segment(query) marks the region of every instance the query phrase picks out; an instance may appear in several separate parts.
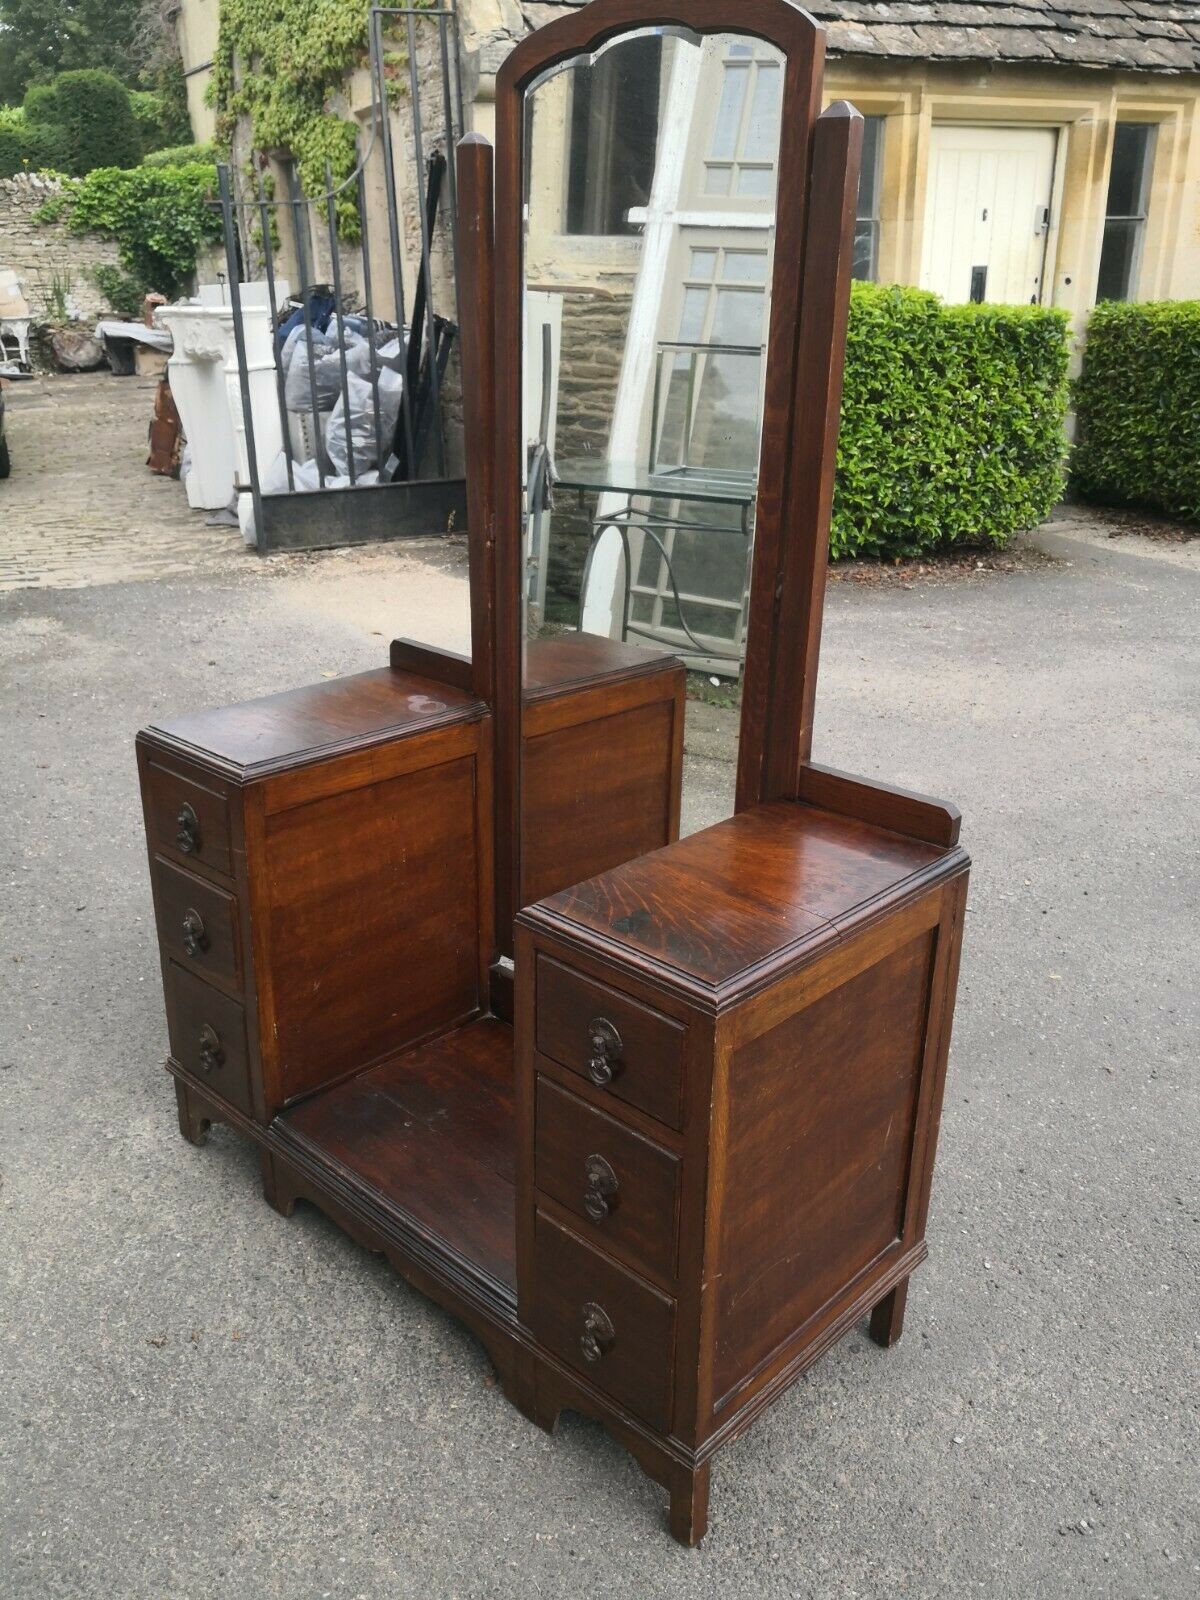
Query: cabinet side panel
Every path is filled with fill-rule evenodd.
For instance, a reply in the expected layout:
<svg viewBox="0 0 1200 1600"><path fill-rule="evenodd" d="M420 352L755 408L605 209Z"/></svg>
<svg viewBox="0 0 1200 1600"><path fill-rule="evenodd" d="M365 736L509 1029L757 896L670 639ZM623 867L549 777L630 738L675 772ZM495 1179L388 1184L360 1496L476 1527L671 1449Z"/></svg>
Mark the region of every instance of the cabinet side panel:
<svg viewBox="0 0 1200 1600"><path fill-rule="evenodd" d="M266 901L281 1101L288 1103L476 1012L479 1002L478 925L480 899L475 758L467 756L282 811L266 818Z"/></svg>
<svg viewBox="0 0 1200 1600"><path fill-rule="evenodd" d="M610 715L601 692L594 693L595 716L576 724L525 737L523 758L522 903L528 905L671 842L678 829L679 774L675 762L679 715L676 699L663 699Z"/></svg>
<svg viewBox="0 0 1200 1600"><path fill-rule="evenodd" d="M729 1068L727 1162L719 1248L721 1271L716 1309L714 1394L724 1397L902 1236L915 1130L935 933L931 929L734 1052Z"/></svg>

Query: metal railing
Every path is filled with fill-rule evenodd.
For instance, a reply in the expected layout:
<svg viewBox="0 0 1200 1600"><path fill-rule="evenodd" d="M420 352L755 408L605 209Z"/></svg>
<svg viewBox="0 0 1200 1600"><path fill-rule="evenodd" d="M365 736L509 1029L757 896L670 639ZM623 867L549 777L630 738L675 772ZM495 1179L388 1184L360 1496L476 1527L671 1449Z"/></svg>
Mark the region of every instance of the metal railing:
<svg viewBox="0 0 1200 1600"><path fill-rule="evenodd" d="M250 162L249 192L237 192L228 164L219 168L219 194L244 424L245 466L260 543L286 497L371 485L462 486L448 475L444 383L457 329L457 203L452 150L465 128L455 3L438 6L372 7L369 14L370 121L365 136L356 139L354 169L336 184L327 161L321 193L304 194L293 162L283 165L284 194L278 198L266 188L262 155ZM242 295L246 262L260 259L275 352L274 384L282 456L267 463L256 439ZM404 168L420 184L414 256L420 258L411 308L405 292L405 234L398 196L399 160L395 149L386 41L397 27L402 30L408 57ZM385 204L392 318L378 317L372 265L369 168L378 150ZM339 237L338 210L349 198L358 212L360 238L352 248ZM277 264L285 236L289 243L299 287L285 298ZM418 43L433 34L437 72L422 79ZM319 281L314 262L314 241L323 238L328 247L328 279ZM284 359L307 366L307 396L295 404L305 373L290 385ZM370 501L372 517L387 538L389 510ZM447 240L440 279L435 246L440 219ZM456 497L433 493L429 507L436 516ZM435 290L456 309L453 318L435 312ZM361 526L366 500L355 507L356 538L373 536ZM339 462L330 455L330 438L336 425ZM296 337L286 344L279 334L289 322ZM427 119L430 99L436 106L436 126ZM416 514L421 496L409 495L407 503Z"/></svg>

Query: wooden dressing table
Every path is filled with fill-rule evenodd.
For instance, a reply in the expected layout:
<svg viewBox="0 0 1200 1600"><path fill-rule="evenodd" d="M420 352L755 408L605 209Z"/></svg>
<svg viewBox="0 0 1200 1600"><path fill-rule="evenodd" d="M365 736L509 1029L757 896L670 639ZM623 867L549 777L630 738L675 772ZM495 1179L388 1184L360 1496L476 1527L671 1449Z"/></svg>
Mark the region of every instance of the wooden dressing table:
<svg viewBox="0 0 1200 1600"><path fill-rule="evenodd" d="M147 728L137 743L181 1130L196 1144L221 1120L257 1141L268 1200L285 1215L306 1199L470 1326L489 1352L510 1400L547 1429L566 1408L598 1418L670 1492L670 1530L686 1544L704 1536L711 1456L861 1317L884 1346L900 1337L908 1277L925 1255L925 1228L955 994L968 868L953 808L814 765L810 749L862 119L843 105L820 115L821 32L790 0L597 0L519 44L498 78L496 184L489 145L469 137L459 150L464 382L469 460L473 650L470 660L399 639L381 670ZM521 308L530 96L559 68L650 29L664 40L663 85L718 58L783 74L770 306L735 816L680 840L686 675L672 651L574 633L526 639Z"/></svg>

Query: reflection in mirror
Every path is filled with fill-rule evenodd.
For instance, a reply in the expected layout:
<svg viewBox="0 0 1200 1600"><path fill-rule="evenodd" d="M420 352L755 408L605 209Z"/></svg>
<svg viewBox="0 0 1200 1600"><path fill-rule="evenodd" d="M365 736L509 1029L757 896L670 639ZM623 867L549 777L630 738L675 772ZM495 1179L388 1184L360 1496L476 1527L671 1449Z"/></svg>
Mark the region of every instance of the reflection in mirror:
<svg viewBox="0 0 1200 1600"><path fill-rule="evenodd" d="M526 100L522 430L526 446L525 549L526 692L543 677L547 651L626 673L660 669L665 656L688 671L681 833L687 834L733 814L738 722L757 493L784 61L775 49L747 37L652 29L620 37L591 57L577 57L533 84Z"/></svg>

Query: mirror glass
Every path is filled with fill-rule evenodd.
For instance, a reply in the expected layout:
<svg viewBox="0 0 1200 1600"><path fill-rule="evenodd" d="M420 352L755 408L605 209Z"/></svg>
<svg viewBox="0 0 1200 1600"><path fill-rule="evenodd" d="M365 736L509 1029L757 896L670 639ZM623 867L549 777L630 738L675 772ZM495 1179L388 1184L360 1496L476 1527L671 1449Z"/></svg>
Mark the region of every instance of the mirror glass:
<svg viewBox="0 0 1200 1600"><path fill-rule="evenodd" d="M526 95L522 411L524 514L525 694L522 899L527 901L733 814L740 693L755 520L773 249L784 59L776 49L746 36L654 28L632 32L544 74ZM567 856L552 870L546 854L547 785L576 783L564 734L553 750L541 704L573 678L623 683L625 703L638 699L632 683L679 665L688 671L681 803L663 813L651 776L653 735L678 740L674 724L615 713L589 735L591 800L606 813L593 826L611 837L580 853L584 867L560 883ZM641 809L639 825L609 814Z"/></svg>

